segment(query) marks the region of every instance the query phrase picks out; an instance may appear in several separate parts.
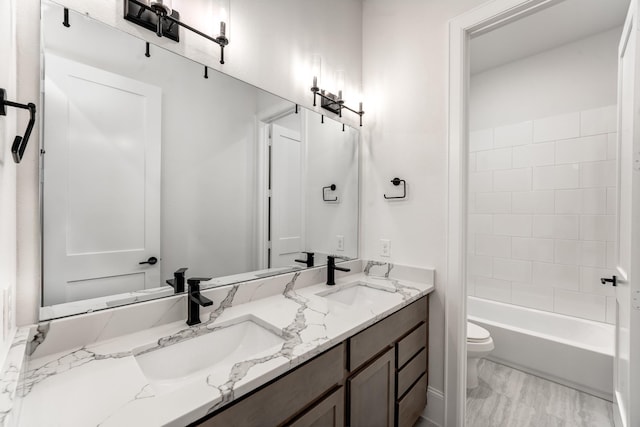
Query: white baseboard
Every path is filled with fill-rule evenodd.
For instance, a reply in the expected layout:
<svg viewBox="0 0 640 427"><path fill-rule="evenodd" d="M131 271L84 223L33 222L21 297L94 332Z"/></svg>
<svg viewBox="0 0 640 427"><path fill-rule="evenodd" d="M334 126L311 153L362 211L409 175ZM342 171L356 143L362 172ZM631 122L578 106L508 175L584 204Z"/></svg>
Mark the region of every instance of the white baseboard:
<svg viewBox="0 0 640 427"><path fill-rule="evenodd" d="M444 396L443 392L429 386L427 392L427 405L423 411L422 417L432 424L438 427L442 427L444 424L444 415L445 413Z"/></svg>

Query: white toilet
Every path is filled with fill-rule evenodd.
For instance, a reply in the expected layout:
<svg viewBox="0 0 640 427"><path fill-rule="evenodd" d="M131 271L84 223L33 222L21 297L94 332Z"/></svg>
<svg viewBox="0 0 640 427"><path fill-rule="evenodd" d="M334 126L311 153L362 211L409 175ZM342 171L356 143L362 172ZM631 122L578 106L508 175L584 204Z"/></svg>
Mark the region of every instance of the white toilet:
<svg viewBox="0 0 640 427"><path fill-rule="evenodd" d="M478 387L478 374L477 365L479 360L489 354L494 348L494 344L489 331L471 322L467 321L467 388L472 389Z"/></svg>

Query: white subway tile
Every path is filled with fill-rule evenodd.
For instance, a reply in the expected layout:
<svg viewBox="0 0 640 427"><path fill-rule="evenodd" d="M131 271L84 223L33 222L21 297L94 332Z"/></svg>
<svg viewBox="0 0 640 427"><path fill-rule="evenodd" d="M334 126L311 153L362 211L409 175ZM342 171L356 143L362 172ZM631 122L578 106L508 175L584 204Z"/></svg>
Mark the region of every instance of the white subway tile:
<svg viewBox="0 0 640 427"><path fill-rule="evenodd" d="M525 168L523 169L515 169L493 172L493 191L527 191L531 189L532 175L531 168Z"/></svg>
<svg viewBox="0 0 640 427"><path fill-rule="evenodd" d="M532 192L528 191L524 192L512 192L512 208L511 212L519 214L530 214L534 213L534 209L535 207Z"/></svg>
<svg viewBox="0 0 640 427"><path fill-rule="evenodd" d="M562 215L535 215L533 218L533 237L563 239L578 239L579 235L579 225L580 221L578 216Z"/></svg>
<svg viewBox="0 0 640 427"><path fill-rule="evenodd" d="M595 295L578 292L569 291L561 289L554 289L554 311L558 313L598 321L604 322L606 317L606 297L601 295Z"/></svg>
<svg viewBox="0 0 640 427"><path fill-rule="evenodd" d="M482 172L473 172L469 174L469 191L474 193L481 192L491 192L493 188L493 172L489 171Z"/></svg>
<svg viewBox="0 0 640 427"><path fill-rule="evenodd" d="M502 280L514 281L522 283L530 283L531 279L531 262L510 259L498 258L493 258L493 277Z"/></svg>
<svg viewBox="0 0 640 427"><path fill-rule="evenodd" d="M602 161L607 160L608 149L607 140L607 134L597 135L557 141L556 143L555 164L578 163L583 162Z"/></svg>
<svg viewBox="0 0 640 427"><path fill-rule="evenodd" d="M553 311L553 288L527 285L527 284L512 283L511 290L511 296L512 294L511 302L514 304L531 308L549 311Z"/></svg>
<svg viewBox="0 0 640 427"><path fill-rule="evenodd" d="M471 213L476 213L476 193L467 192L468 212Z"/></svg>
<svg viewBox="0 0 640 427"><path fill-rule="evenodd" d="M613 160L617 159L617 133L609 133L607 138L608 142L608 154L607 156L609 160Z"/></svg>
<svg viewBox="0 0 640 427"><path fill-rule="evenodd" d="M511 238L506 236L498 236L482 234L478 234L476 237L476 249L475 253L478 255L492 256L497 257L502 257L506 258L511 257Z"/></svg>
<svg viewBox="0 0 640 427"><path fill-rule="evenodd" d="M511 283L508 281L482 277L477 277L475 283L475 296L478 297L509 303L511 300Z"/></svg>
<svg viewBox="0 0 640 427"><path fill-rule="evenodd" d="M467 235L467 255L471 255L475 254L475 242L476 234L470 231Z"/></svg>
<svg viewBox="0 0 640 427"><path fill-rule="evenodd" d="M606 161L589 163L584 163L580 165L580 187L584 188L603 187L616 187L616 170L615 161L611 160Z"/></svg>
<svg viewBox="0 0 640 427"><path fill-rule="evenodd" d="M616 127L616 105L582 111L580 114L580 131L583 136L589 135L602 134L609 132L615 131Z"/></svg>
<svg viewBox="0 0 640 427"><path fill-rule="evenodd" d="M576 112L577 113L572 113L554 116L536 120L534 122L533 129L534 127L533 138L534 142L540 142L579 137L580 133L580 114Z"/></svg>
<svg viewBox="0 0 640 427"><path fill-rule="evenodd" d="M587 189L582 189L582 214L594 215L599 214L605 214L607 209L607 190L604 188L591 188Z"/></svg>
<svg viewBox="0 0 640 427"><path fill-rule="evenodd" d="M518 123L494 128L494 148L530 144L532 143L533 133L533 125L531 121Z"/></svg>
<svg viewBox="0 0 640 427"><path fill-rule="evenodd" d="M606 214L608 214L615 215L617 210L617 192L615 187L609 187L606 191Z"/></svg>
<svg viewBox="0 0 640 427"><path fill-rule="evenodd" d="M580 261L580 252L581 242L576 240L555 240L555 246L554 257L555 263L560 264L575 265L579 265Z"/></svg>
<svg viewBox="0 0 640 427"><path fill-rule="evenodd" d="M578 189L573 189L569 190L555 190L555 210L557 214L580 214L582 211L582 190Z"/></svg>
<svg viewBox="0 0 640 427"><path fill-rule="evenodd" d="M548 239L524 238L512 237L512 258L516 259L549 262L553 262L554 258L554 240Z"/></svg>
<svg viewBox="0 0 640 427"><path fill-rule="evenodd" d="M470 214L468 217L468 230L470 234L480 233L484 234L488 234L492 233L492 215L486 214Z"/></svg>
<svg viewBox="0 0 640 427"><path fill-rule="evenodd" d="M555 162L555 142L549 142L547 143L542 143L523 146L513 148L512 156L513 158L513 168L519 168L533 166L553 165Z"/></svg>
<svg viewBox="0 0 640 427"><path fill-rule="evenodd" d="M530 215L514 215L496 214L494 217L494 234L499 235L503 235L525 237L530 237L532 230L532 219Z"/></svg>
<svg viewBox="0 0 640 427"><path fill-rule="evenodd" d="M468 270L470 275L476 276L491 277L492 275L492 265L490 257L470 255L468 259Z"/></svg>
<svg viewBox="0 0 640 427"><path fill-rule="evenodd" d="M469 137L469 151L474 152L483 150L487 150L493 148L493 129L492 128L488 129L480 130L470 132Z"/></svg>
<svg viewBox="0 0 640 427"><path fill-rule="evenodd" d="M469 155L468 164L468 168L470 172L474 172L477 170L476 165L476 153L470 153Z"/></svg>
<svg viewBox="0 0 640 427"><path fill-rule="evenodd" d="M617 307L616 298L614 297L607 297L606 300L606 322L611 324L615 324L617 316Z"/></svg>
<svg viewBox="0 0 640 427"><path fill-rule="evenodd" d="M533 262L532 269L532 281L534 285L577 290L579 289L579 268L576 266L556 264Z"/></svg>
<svg viewBox="0 0 640 427"><path fill-rule="evenodd" d="M475 296L475 282L476 278L473 276L468 275L466 283L467 283L467 295L470 296Z"/></svg>
<svg viewBox="0 0 640 427"><path fill-rule="evenodd" d="M580 180L580 167L575 164L571 165L547 166L534 167L533 171L533 190L564 189L578 188Z"/></svg>
<svg viewBox="0 0 640 427"><path fill-rule="evenodd" d="M476 166L478 171L493 170L510 169L512 166L512 152L511 148L503 148L501 149L496 149L478 152L476 155Z"/></svg>
<svg viewBox="0 0 640 427"><path fill-rule="evenodd" d="M475 193L475 209L474 213L509 213L511 210L511 194L507 192L503 192L499 193Z"/></svg>
<svg viewBox="0 0 640 427"><path fill-rule="evenodd" d="M614 270L588 267L581 267L580 272L580 292L609 296L615 296L615 288L609 284L603 285L600 279L604 277L610 277L616 274Z"/></svg>
<svg viewBox="0 0 640 427"><path fill-rule="evenodd" d="M585 240L596 240L601 241L614 240L614 224L612 215L584 215L580 217L580 239Z"/></svg>
<svg viewBox="0 0 640 427"><path fill-rule="evenodd" d="M512 213L527 214L553 214L555 210L554 190L542 190L544 191L521 192L512 192Z"/></svg>
<svg viewBox="0 0 640 427"><path fill-rule="evenodd" d="M583 241L581 246L580 265L590 267L606 267L607 263L607 253L606 242L602 241Z"/></svg>

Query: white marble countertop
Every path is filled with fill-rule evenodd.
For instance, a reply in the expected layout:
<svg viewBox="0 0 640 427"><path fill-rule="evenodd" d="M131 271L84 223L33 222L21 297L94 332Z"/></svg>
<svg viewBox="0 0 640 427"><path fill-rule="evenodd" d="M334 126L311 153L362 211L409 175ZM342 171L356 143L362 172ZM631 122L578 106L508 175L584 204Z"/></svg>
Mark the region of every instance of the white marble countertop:
<svg viewBox="0 0 640 427"><path fill-rule="evenodd" d="M66 426L185 425L198 419L277 377L432 291L433 284L370 276L360 273L343 276L333 288L322 284L295 289L297 272L287 284L283 293L233 306L236 287L230 287L225 298L213 312L201 315L202 324L189 328L183 320L57 353L44 355L29 361L24 378L24 390L17 426ZM136 355L166 347L248 319L263 324L271 325L272 330L285 342L274 350L255 354L250 360L238 360L222 369L214 366L182 381L165 386L149 381L136 361ZM365 304L349 306L329 301L315 294L328 291L337 291L359 281L390 292L374 293L380 296L369 298Z"/></svg>

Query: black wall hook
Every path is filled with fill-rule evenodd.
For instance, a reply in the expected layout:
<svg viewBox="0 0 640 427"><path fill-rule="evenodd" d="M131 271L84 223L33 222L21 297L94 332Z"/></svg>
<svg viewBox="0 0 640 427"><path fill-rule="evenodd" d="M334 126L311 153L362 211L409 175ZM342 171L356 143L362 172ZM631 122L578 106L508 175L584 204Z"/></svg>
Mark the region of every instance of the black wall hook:
<svg viewBox="0 0 640 427"><path fill-rule="evenodd" d="M330 186L323 187L322 191L323 195L323 201L328 201L333 202L338 200L337 195L335 198L331 199L327 199L325 195L327 189L331 190L329 191L334 191L336 190L336 186L335 184L331 184Z"/></svg>
<svg viewBox="0 0 640 427"><path fill-rule="evenodd" d="M403 188L403 192L402 196L392 196L390 197L385 194L384 193L384 198L387 199L402 199L406 198L406 181L402 179L396 177L390 181L394 186L399 186L402 182Z"/></svg>
<svg viewBox="0 0 640 427"><path fill-rule="evenodd" d="M70 27L69 20L69 10L68 8L64 8L63 17L64 18L63 22L63 26L68 27L66 28Z"/></svg>
<svg viewBox="0 0 640 427"><path fill-rule="evenodd" d="M209 78L208 73L208 68L205 64L204 69L204 78L207 79Z"/></svg>
<svg viewBox="0 0 640 427"><path fill-rule="evenodd" d="M29 139L35 123L36 111L36 106L32 103L26 104L21 104L6 100L6 90L0 88L0 116L6 116L6 106L28 110L30 113L30 118L25 132L23 137L19 136L15 137L11 150L13 158L15 163L20 163L27 146Z"/></svg>

